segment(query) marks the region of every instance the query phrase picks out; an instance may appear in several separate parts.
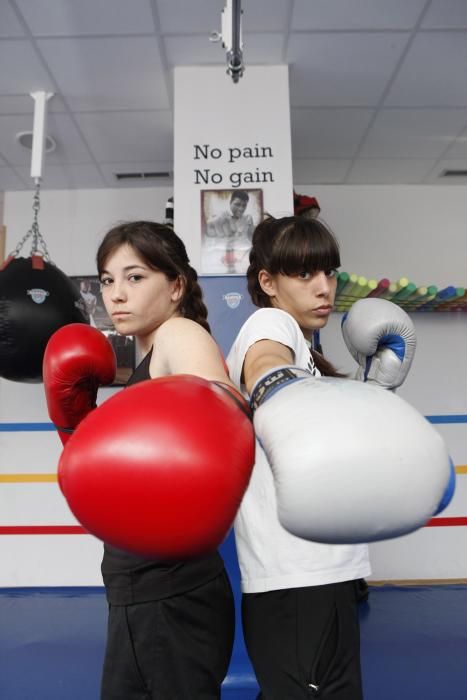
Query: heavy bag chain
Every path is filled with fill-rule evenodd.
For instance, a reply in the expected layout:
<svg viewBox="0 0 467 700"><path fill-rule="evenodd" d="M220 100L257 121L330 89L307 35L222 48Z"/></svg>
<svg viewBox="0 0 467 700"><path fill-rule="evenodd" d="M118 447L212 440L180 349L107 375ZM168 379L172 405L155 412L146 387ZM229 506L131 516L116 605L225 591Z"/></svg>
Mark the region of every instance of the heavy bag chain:
<svg viewBox="0 0 467 700"><path fill-rule="evenodd" d="M32 208L34 213L33 222L29 231L25 234L9 257L8 259L19 257L18 256L27 239L32 236L32 245L30 257L40 254L45 261L51 262L47 247L44 239L39 229L38 219L38 215L40 207L40 181L38 178L36 182L33 200L33 204Z"/></svg>

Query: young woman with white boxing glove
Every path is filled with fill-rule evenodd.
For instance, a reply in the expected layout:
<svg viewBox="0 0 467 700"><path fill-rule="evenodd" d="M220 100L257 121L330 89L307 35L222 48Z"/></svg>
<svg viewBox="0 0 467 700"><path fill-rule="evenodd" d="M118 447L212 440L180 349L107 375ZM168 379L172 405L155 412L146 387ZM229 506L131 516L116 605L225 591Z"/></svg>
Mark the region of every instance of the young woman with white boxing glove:
<svg viewBox="0 0 467 700"><path fill-rule="evenodd" d="M245 322L227 358L231 379L251 401L257 438L256 465L235 523L243 595L242 608L245 641L261 690L261 700L303 700L316 696L328 700L362 700L362 690L357 605L358 581L371 574L366 542L397 536L421 527L436 511L450 480L451 470L446 449L438 433L410 406L388 389L400 385L410 367L415 338L409 317L407 327L401 322L400 309L389 303L368 339L364 319L346 319L346 343L359 345L352 354L364 357L364 370L356 381L345 378L311 346L313 332L326 326L333 308L340 256L335 237L321 221L294 217L264 220L254 232L247 276L250 295L258 310Z"/></svg>

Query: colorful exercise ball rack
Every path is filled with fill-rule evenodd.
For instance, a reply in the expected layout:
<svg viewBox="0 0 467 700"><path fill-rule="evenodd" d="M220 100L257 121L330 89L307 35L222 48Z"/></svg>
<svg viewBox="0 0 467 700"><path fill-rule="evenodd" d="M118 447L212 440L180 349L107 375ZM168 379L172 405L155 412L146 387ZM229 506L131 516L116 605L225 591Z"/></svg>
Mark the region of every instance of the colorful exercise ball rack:
<svg viewBox="0 0 467 700"><path fill-rule="evenodd" d="M404 277L395 282L385 278L380 280L368 279L362 276L345 272L339 272L337 278L337 288L335 302L335 311L346 311L356 301L363 298L380 298L388 300L403 308L408 312L415 312L448 311L452 312L467 311L467 290L463 287L450 286L440 289L436 285L418 286Z"/></svg>

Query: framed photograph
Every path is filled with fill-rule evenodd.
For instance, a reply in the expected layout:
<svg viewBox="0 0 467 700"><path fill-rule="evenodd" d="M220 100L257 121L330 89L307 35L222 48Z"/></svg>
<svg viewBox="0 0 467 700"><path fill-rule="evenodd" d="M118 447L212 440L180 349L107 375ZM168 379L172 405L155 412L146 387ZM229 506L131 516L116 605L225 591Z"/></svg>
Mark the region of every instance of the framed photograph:
<svg viewBox="0 0 467 700"><path fill-rule="evenodd" d="M99 278L95 276L72 276L71 278L77 287L83 302L83 308L88 318L90 324L104 333L112 345L117 359L117 373L113 386L120 386L125 385L135 368L136 348L134 336L124 336L116 332L103 304Z"/></svg>
<svg viewBox="0 0 467 700"><path fill-rule="evenodd" d="M233 274L244 275L248 267L252 236L255 228L263 218L263 191L259 189L232 189L228 190L201 190L201 274Z"/></svg>

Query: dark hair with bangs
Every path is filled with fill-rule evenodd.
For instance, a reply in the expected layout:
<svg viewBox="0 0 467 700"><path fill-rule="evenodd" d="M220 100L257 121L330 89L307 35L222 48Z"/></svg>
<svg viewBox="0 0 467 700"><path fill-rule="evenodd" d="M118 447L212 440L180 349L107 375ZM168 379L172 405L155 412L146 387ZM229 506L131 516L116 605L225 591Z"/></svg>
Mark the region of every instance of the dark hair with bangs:
<svg viewBox="0 0 467 700"><path fill-rule="evenodd" d="M176 234L171 227L159 223L148 221L133 221L123 223L112 228L105 236L98 249L96 258L98 273L101 276L110 255L123 245L128 244L148 266L155 270L162 272L172 281L178 278L182 278L184 285L184 291L179 306L180 313L185 317L197 322L210 332L210 328L207 319L207 309L203 301L202 291L198 281L198 276L195 270L190 264L184 243Z"/></svg>
<svg viewBox="0 0 467 700"><path fill-rule="evenodd" d="M311 273L321 270L331 270L340 267L340 256L338 243L331 231L320 220L303 218L299 216L291 216L278 219L267 218L257 226L253 234L249 268L247 272L248 289L253 302L257 307L271 307L271 299L261 288L258 279L259 272L263 269L272 274L296 275L305 272Z"/></svg>
<svg viewBox="0 0 467 700"><path fill-rule="evenodd" d="M336 270L340 265L339 245L334 235L322 221L298 216L290 216L277 219L269 216L257 226L253 234L252 245L249 258L250 262L247 272L248 291L254 304L261 308L272 306L271 298L261 288L258 277L260 271L265 270L272 275L281 274L293 276L303 272L312 273L321 270ZM321 373L326 376L343 376L317 351L311 350L314 361Z"/></svg>

